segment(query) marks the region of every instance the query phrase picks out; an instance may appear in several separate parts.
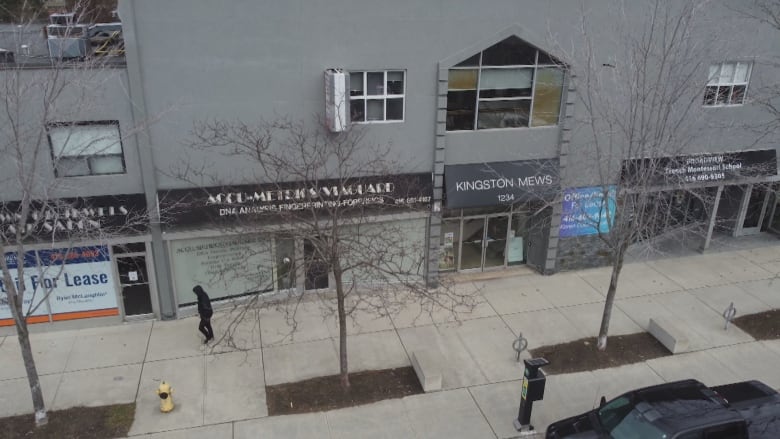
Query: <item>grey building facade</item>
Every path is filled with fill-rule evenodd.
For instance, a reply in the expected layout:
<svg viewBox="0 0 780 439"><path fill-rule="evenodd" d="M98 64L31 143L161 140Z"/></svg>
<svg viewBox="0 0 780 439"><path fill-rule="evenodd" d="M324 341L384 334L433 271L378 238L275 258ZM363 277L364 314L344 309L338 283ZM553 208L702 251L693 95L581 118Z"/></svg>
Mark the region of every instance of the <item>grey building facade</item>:
<svg viewBox="0 0 780 439"><path fill-rule="evenodd" d="M314 123L326 110L325 73L335 68L347 73L349 120L364 127L368 141L389 146L399 159L402 175L429 176L430 194L421 194L422 207L411 214L377 220L403 222L407 239L424 243L424 274L433 283L445 272L499 270L526 264L544 274L607 262L594 228L578 222L569 199L591 195L612 184L596 171L593 142L583 118L588 112L578 64L586 46L581 28L585 16L594 32L587 35L598 65L607 69L620 54L618 40L625 37L611 32L617 12L611 0L588 1L586 10L566 0L463 2L290 1L279 3L236 1L220 4L172 0L120 0L118 13L122 22L126 64L114 71L118 78L101 82L100 115L85 113L64 122L114 120L122 127L144 127L123 143L125 171L101 185L106 176L67 177L78 183L67 196L140 194L151 209L173 191L212 193L219 188L198 187L173 176L171 171L193 154L186 146L194 123L209 120L251 121L285 116ZM701 103L691 110L695 136L668 153L675 163L698 159L698 170L687 171L686 184L660 182L653 188L669 207L669 222L678 216L702 223L707 231L704 244L717 231L734 235L780 230L778 200L777 133L750 134L743 127L766 118L752 95L780 78L780 73L762 62L780 55L772 29L756 31L719 4L712 4L711 17L729 17L742 32L730 33L728 43L697 52L702 88L681 90L681 94L693 93ZM206 224L163 223L154 221L140 237L153 308L138 314L169 318L187 313L194 298L190 290L211 257L231 257L231 249L253 244ZM223 185L263 185L279 183L262 179L246 161L216 156L203 158ZM270 253L257 262L278 278L286 252L304 252L303 244L276 238ZM647 18L643 7L631 6L618 12L626 29L639 29ZM692 29L691 39L722 40L722 26ZM760 172L731 176L720 168L745 164L765 164ZM292 285L276 281L271 289L307 288L307 273L298 273ZM214 283L217 298L240 294L242 286ZM688 192L702 190L718 202L715 208L700 205ZM19 199L13 188L2 187L2 200ZM630 166L618 157L618 167Z"/></svg>

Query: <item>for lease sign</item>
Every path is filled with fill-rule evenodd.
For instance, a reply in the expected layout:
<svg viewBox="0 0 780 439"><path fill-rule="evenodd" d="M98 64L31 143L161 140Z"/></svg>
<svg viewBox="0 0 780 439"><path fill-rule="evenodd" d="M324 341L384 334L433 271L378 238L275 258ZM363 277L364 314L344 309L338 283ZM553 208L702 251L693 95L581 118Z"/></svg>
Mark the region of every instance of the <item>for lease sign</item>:
<svg viewBox="0 0 780 439"><path fill-rule="evenodd" d="M104 246L87 246L64 249L40 250L35 253L34 262L27 262L24 281L27 292L25 296L34 297L36 301L47 299L36 314L46 316L42 321L49 321L49 312L53 321L105 316L118 315L118 311L114 280L108 248ZM0 306L0 325L5 326L12 324L10 311L6 300ZM18 285L19 279L13 279Z"/></svg>

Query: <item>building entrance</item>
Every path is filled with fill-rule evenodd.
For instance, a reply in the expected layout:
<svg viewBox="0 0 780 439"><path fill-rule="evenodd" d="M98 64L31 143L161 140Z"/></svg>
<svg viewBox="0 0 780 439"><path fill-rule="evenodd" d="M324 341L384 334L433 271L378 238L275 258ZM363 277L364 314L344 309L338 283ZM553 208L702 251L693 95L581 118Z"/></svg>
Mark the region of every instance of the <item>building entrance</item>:
<svg viewBox="0 0 780 439"><path fill-rule="evenodd" d="M772 201L768 209L770 212L767 223L767 230L773 233L780 235L780 193L775 192L772 197ZM780 186L777 187L780 189Z"/></svg>
<svg viewBox="0 0 780 439"><path fill-rule="evenodd" d="M746 190L744 215L740 235L747 235L760 233L760 228L767 210L769 195L768 188L762 184L749 185Z"/></svg>
<svg viewBox="0 0 780 439"><path fill-rule="evenodd" d="M524 210L499 214L493 214L445 219L442 224L440 270L477 271L485 271L525 263L526 227L527 214Z"/></svg>
<svg viewBox="0 0 780 439"><path fill-rule="evenodd" d="M113 247L114 257L120 286L124 312L125 317L149 316L153 313L149 275L146 258L145 243L132 243L130 244L118 245Z"/></svg>

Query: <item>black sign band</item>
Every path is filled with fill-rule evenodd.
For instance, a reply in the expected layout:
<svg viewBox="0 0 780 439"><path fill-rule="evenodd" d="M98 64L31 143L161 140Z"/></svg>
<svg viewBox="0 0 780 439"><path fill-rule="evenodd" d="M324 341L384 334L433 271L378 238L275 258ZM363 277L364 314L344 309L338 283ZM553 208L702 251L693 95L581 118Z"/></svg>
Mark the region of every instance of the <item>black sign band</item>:
<svg viewBox="0 0 780 439"><path fill-rule="evenodd" d="M332 212L338 209L344 214L356 213L365 209L393 209L429 207L432 197L432 182L430 173L381 176L357 177L343 180L325 179L314 182L288 182L172 190L159 192L160 208L166 213L166 225L194 225L217 224L261 217L282 217L286 215L305 215L312 212Z"/></svg>
<svg viewBox="0 0 780 439"><path fill-rule="evenodd" d="M450 208L480 207L484 206L507 205L539 199L552 199L560 190L559 166L557 159L544 159L544 160L497 162L477 164L449 165L445 166L446 206Z"/></svg>
<svg viewBox="0 0 780 439"><path fill-rule="evenodd" d="M26 219L20 225L21 203L17 201L0 203L0 226L5 239L14 240L19 227L23 227L22 233L31 239L58 240L76 237L85 237L100 233L123 234L140 233L148 229L148 219L145 196L141 194L125 194L90 197L54 199L47 201L33 201Z"/></svg>
<svg viewBox="0 0 780 439"><path fill-rule="evenodd" d="M667 157L638 159L623 161L622 179L629 184L638 184L657 185L708 182L716 183L728 181L734 181L750 177L771 176L777 175L777 154L775 149L714 153Z"/></svg>

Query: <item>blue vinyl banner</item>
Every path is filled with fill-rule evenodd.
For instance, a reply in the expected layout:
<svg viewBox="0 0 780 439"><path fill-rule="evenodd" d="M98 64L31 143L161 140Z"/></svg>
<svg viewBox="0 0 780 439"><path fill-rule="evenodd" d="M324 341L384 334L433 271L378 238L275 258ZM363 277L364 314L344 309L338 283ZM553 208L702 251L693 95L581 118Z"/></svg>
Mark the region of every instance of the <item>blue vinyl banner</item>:
<svg viewBox="0 0 780 439"><path fill-rule="evenodd" d="M616 205L616 186L597 186L595 187L569 188L564 191L561 222L559 230L559 237L569 237L591 235L609 232L609 222L614 217ZM607 199L603 199L606 191Z"/></svg>

